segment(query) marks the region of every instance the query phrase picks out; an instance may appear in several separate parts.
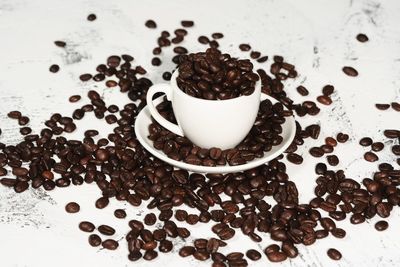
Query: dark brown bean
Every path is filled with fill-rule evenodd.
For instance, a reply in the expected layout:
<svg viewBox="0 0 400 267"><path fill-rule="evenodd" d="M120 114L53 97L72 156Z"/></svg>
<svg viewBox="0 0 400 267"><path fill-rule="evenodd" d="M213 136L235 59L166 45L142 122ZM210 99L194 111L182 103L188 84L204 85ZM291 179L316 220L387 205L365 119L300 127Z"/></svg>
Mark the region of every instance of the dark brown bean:
<svg viewBox="0 0 400 267"><path fill-rule="evenodd" d="M111 250L116 250L118 248L119 244L118 242L112 239L107 239L102 242L102 246L106 249Z"/></svg>
<svg viewBox="0 0 400 267"><path fill-rule="evenodd" d="M337 250L333 248L331 248L327 251L327 255L333 260L340 260L342 258L342 254Z"/></svg>
<svg viewBox="0 0 400 267"><path fill-rule="evenodd" d="M390 108L390 104L375 104L375 107L380 110L386 110Z"/></svg>
<svg viewBox="0 0 400 267"><path fill-rule="evenodd" d="M90 14L87 16L87 20L89 21L93 21L96 20L97 16L94 14Z"/></svg>
<svg viewBox="0 0 400 267"><path fill-rule="evenodd" d="M352 67L348 66L346 66L342 68L343 72L347 75L351 77L355 77L358 76L358 71Z"/></svg>
<svg viewBox="0 0 400 267"><path fill-rule="evenodd" d="M252 47L248 44L240 44L239 47L240 50L243 51L249 51L251 48Z"/></svg>
<svg viewBox="0 0 400 267"><path fill-rule="evenodd" d="M358 41L363 43L368 41L369 40L368 36L362 33L361 33L357 35L356 38Z"/></svg>
<svg viewBox="0 0 400 267"><path fill-rule="evenodd" d="M309 91L303 86L301 85L296 88L296 89L299 94L303 96L305 96L309 95Z"/></svg>
<svg viewBox="0 0 400 267"><path fill-rule="evenodd" d="M60 69L60 67L56 64L54 64L49 67L49 71L53 73L57 73Z"/></svg>
<svg viewBox="0 0 400 267"><path fill-rule="evenodd" d="M117 218L121 219L126 218L127 214L126 214L125 210L121 209L116 209L114 212L114 216Z"/></svg>
<svg viewBox="0 0 400 267"><path fill-rule="evenodd" d="M157 26L156 22L153 20L148 20L145 22L145 26L152 29L156 28Z"/></svg>
<svg viewBox="0 0 400 267"><path fill-rule="evenodd" d="M377 161L379 159L377 155L375 153L371 152L367 152L364 154L364 158L366 161L373 162Z"/></svg>
<svg viewBox="0 0 400 267"><path fill-rule="evenodd" d="M106 197L99 197L101 198L97 199L95 204L96 208L101 209L106 208L104 207L108 206L109 202L109 199Z"/></svg>
<svg viewBox="0 0 400 267"><path fill-rule="evenodd" d="M69 202L65 207L66 212L71 213L76 213L80 211L80 207L78 203L74 202Z"/></svg>
<svg viewBox="0 0 400 267"><path fill-rule="evenodd" d="M86 221L84 221L79 224L79 229L85 232L93 232L95 228L94 224L90 222Z"/></svg>
<svg viewBox="0 0 400 267"><path fill-rule="evenodd" d="M378 221L375 225L375 229L378 231L383 231L387 229L389 225L388 222L381 220L383 221Z"/></svg>
<svg viewBox="0 0 400 267"><path fill-rule="evenodd" d="M88 241L90 245L94 247L98 247L102 242L101 238L96 234L92 234L90 235L89 236Z"/></svg>
<svg viewBox="0 0 400 267"><path fill-rule="evenodd" d="M110 226L106 225L100 225L98 228L98 230L101 234L110 236L115 234L115 229Z"/></svg>

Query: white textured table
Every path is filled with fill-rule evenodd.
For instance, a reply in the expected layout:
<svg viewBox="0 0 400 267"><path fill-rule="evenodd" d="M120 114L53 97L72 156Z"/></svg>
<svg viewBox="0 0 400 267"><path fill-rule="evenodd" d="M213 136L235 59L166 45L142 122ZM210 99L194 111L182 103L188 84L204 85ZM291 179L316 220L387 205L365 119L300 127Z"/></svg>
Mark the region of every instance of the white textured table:
<svg viewBox="0 0 400 267"><path fill-rule="evenodd" d="M80 84L78 77L83 72L93 72L98 63L103 63L108 55L130 53L135 57L136 63L145 66L154 81L161 81L160 74L173 66L168 62L157 68L150 65L151 52L160 29L171 31L178 27L180 19L193 19L196 23L184 44L193 51L202 47L196 41L198 35L221 31L226 35L221 41L223 50L238 56L246 56L236 48L240 42L248 42L256 49L267 55L281 54L296 66L300 76L293 82L287 83L289 94L293 99L301 100L293 86L302 83L310 90L313 100L321 91L322 86L328 83L335 85L334 104L323 108L318 116L301 120L308 124L314 121L322 126L320 140L308 140L299 152L304 156L306 164L298 167L288 163L290 177L298 185L301 201L307 202L312 196L316 176L313 170L317 161L308 154L308 148L321 143L324 137L343 131L351 135L351 142L339 147L336 154L343 155L339 167L345 169L347 176L359 180L370 175L377 166L362 160L363 150L357 143L362 136L370 136L376 141L385 140L381 130L388 128L400 128L400 114L393 111L378 112L373 105L379 102L387 103L400 100L400 4L398 0L376 1L333 1L329 0L313 1L239 1L185 0L163 1L122 1L0 0L0 127L3 131L0 142L14 143L20 139L17 123L6 118L7 111L18 109L31 117L30 126L35 130L41 129L45 119L55 111L70 115L75 106L68 103L68 97L73 94L86 95L88 88L97 88L109 102L123 104L128 102L127 96L98 84ZM122 238L128 229L127 220L116 220L112 214L115 207L126 208L129 218L142 217L146 207L137 208L112 200L111 205L103 210L94 209L94 200L100 195L96 185L85 185L78 188L72 187L51 191L31 190L19 195L4 187L0 186L0 266L129 266L125 240L117 251L112 252L89 247L86 234L79 231L78 224L81 220L90 220L97 224L106 222L118 229L117 239ZM345 239L326 238L309 247L299 246L300 256L281 265L288 266L400 266L400 209L395 209L389 219L390 227L386 232L376 232L373 226L378 218L356 226L350 224L348 220L336 223L348 231ZM175 253L168 253L151 262L140 261L140 266L196 266L202 264L192 259L183 259ZM264 235L262 244L256 245L240 234L236 234L222 253L237 250L245 251L253 247L262 249L273 241ZM79 131L69 136L81 137L85 129L96 127L106 134L111 128L87 115L78 125ZM64 212L64 205L73 199L81 205L81 212L72 216ZM343 260L334 263L325 253L330 246L342 250ZM190 227L192 237L211 236L211 232L204 226ZM351 78L343 74L341 68L345 65L354 66L360 73L359 77ZM155 19L159 25L157 31L144 28L144 21L150 18ZM360 31L366 33L371 40L366 43L356 42L355 37ZM60 64L61 70L56 74L49 73L48 67L54 63ZM65 50L53 45L54 40L65 40L68 44ZM393 156L386 150L378 154L382 160L393 160ZM93 22L85 21L88 13L95 13L99 19ZM265 266L269 263L264 256L255 266ZM177 239L175 251L185 242Z"/></svg>

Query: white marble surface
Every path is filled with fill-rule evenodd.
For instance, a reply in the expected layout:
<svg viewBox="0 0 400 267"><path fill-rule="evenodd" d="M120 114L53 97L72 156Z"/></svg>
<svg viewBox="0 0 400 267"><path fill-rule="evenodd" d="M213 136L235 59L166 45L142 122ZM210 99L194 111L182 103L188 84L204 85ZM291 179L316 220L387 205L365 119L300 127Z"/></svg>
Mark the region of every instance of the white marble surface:
<svg viewBox="0 0 400 267"><path fill-rule="evenodd" d="M289 174L300 190L300 199L305 202L311 198L316 176L312 170L316 162L306 151L315 144L321 144L324 137L343 131L351 135L351 142L338 147L337 154L344 155L338 168L345 168L347 176L359 180L372 174L376 165L362 161L363 150L357 143L360 137L368 135L378 141L384 140L382 130L388 128L400 128L400 114L393 111L378 112L373 106L377 102L400 101L400 2L396 0L374 1L341 0L276 1L260 0L256 1L212 0L193 1L183 0L166 1L146 0L100 1L78 0L72 1L50 0L31 1L23 0L0 0L0 127L3 131L0 142L14 143L20 139L17 123L6 118L7 111L18 109L31 117L30 126L35 130L40 129L45 119L55 111L70 115L74 108L88 100L82 100L74 106L66 101L71 94L86 94L88 88L97 88L107 100L121 105L128 102L127 96L101 85L79 83L78 77L81 73L90 72L110 54L130 53L135 56L136 63L144 65L153 81L161 81L160 74L173 66L169 62L159 67L150 67L151 50L160 29L174 30L182 19L194 19L196 24L184 44L193 51L202 48L196 41L198 35L221 31L226 35L221 42L223 50L239 56L247 56L236 48L244 40L266 55L281 54L297 66L300 76L294 81L287 84L290 96L297 100L301 100L294 88L302 82L310 91L312 100L318 95L323 85L330 83L335 85L334 104L324 108L318 117L302 119L306 125L314 121L322 125L320 140L308 140L299 152L304 156L306 164L298 167L289 164ZM39 190L31 190L19 195L4 187L0 187L0 266L130 266L124 240L118 250L113 252L92 248L87 243L87 235L77 230L80 220L90 220L97 224L108 223L118 229L117 240L128 230L127 220L116 220L112 214L115 207L126 208L129 218L141 217L145 209L144 205L137 209L114 200L105 210L96 210L93 203L100 193L94 185L86 185L79 188L59 189L49 193ZM400 266L400 211L396 208L389 219L390 228L382 233L374 230L375 218L361 225L354 226L346 221L337 223L349 233L344 239L326 238L309 247L299 246L300 256L277 265L288 266ZM140 266L162 265L167 266L210 266L210 261L204 264L169 253L160 256L153 262L139 261ZM246 249L253 247L262 249L273 241L264 236L262 244L257 245L238 233L221 252ZM97 127L105 134L112 128L88 116L78 124L80 131L69 136L81 137L85 128ZM76 215L65 214L64 204L74 199L82 206L82 211ZM329 247L340 248L344 258L339 262L332 262L325 253ZM206 226L190 227L193 238L213 235ZM353 65L361 74L356 78L349 78L340 71L343 65ZM147 18L154 18L159 25L158 30L149 30L142 25ZM370 36L370 41L363 44L356 41L355 37L360 31ZM379 154L380 159L392 162L394 158L387 149ZM53 62L61 65L61 71L54 75L47 69ZM68 44L65 50L53 45L54 40L65 40ZM86 21L86 16L93 11L99 18L93 22ZM264 266L270 264L264 256L255 266ZM177 240L177 249L184 244L183 240ZM163 56L171 55L173 51L167 50Z"/></svg>

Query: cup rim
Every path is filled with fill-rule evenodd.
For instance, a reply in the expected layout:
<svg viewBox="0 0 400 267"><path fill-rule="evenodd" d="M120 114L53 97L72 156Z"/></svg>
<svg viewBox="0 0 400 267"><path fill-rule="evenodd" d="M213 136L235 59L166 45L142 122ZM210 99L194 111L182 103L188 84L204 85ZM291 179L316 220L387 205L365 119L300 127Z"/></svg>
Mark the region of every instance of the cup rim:
<svg viewBox="0 0 400 267"><path fill-rule="evenodd" d="M206 99L190 96L192 95L187 94L179 88L176 81L179 71L179 67L174 70L174 71L171 77L170 83L174 91L178 91L178 94L182 94L194 100L196 100L200 102L206 102L210 103L210 101L213 102L219 102L223 101L224 103L229 102L239 101L243 98L246 98L251 97L259 91L261 94L261 81L260 79L256 82L255 87L255 89L252 94L248 95L243 95L233 98L221 100L222 99Z"/></svg>

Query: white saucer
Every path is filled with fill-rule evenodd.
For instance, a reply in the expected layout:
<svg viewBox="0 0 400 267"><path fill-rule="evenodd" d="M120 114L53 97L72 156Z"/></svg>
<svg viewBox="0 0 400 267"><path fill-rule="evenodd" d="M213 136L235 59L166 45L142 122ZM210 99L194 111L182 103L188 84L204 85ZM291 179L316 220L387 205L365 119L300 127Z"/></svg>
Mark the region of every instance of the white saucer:
<svg viewBox="0 0 400 267"><path fill-rule="evenodd" d="M180 168L195 172L206 173L229 173L247 170L263 164L277 157L286 150L294 138L296 130L295 120L293 116L287 117L285 122L282 126L282 131L281 136L283 137L283 141L278 146L273 146L271 150L267 152L265 152L263 158L257 158L242 165L232 166L227 165L223 166L214 166L216 167L202 166L189 164L182 161L177 161L170 158L161 150L158 150L153 147L153 142L148 138L149 134L149 126L152 122L150 113L146 105L141 111L136 118L135 127L135 133L137 138L146 150L148 150L151 154L169 164ZM278 102L277 100L265 94L261 94L261 100L269 99L273 104ZM154 100L153 101L156 106L164 100L164 96L161 96Z"/></svg>

